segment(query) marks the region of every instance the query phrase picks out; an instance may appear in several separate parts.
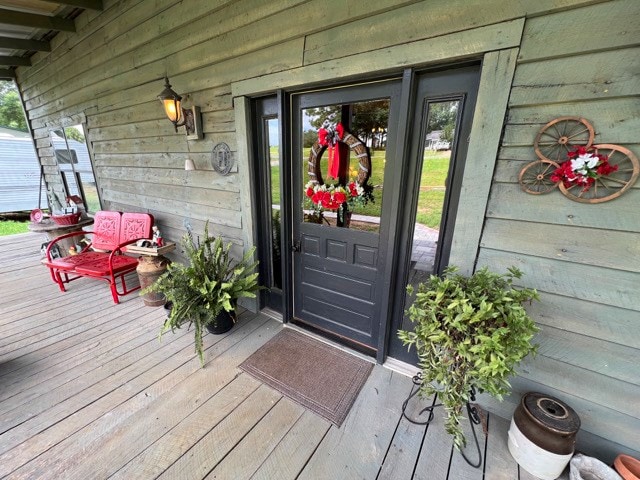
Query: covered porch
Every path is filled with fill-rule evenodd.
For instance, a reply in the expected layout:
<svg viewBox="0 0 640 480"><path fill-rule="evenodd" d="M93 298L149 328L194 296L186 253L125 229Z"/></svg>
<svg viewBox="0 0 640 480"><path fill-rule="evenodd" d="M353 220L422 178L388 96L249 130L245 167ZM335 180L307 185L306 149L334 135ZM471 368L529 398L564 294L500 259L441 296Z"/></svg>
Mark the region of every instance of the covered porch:
<svg viewBox="0 0 640 480"><path fill-rule="evenodd" d="M534 479L514 462L506 447L508 421L486 413L488 436L479 435L485 461L479 469L469 468L446 434L439 415L429 428L412 424L402 417L401 406L412 386L410 377L377 364L340 429L237 369L240 363L284 327L282 323L265 315L245 312L229 334L205 337L206 366L202 369L194 352L192 331L179 331L158 341L157 335L165 313L159 308L147 308L135 293L124 298L120 305L114 305L105 284L84 279L73 283L67 293L60 293L40 262L41 236L31 233L0 238L0 284L4 295L0 329L0 478L177 478L186 479L207 478L230 479L256 478L363 479Z"/></svg>

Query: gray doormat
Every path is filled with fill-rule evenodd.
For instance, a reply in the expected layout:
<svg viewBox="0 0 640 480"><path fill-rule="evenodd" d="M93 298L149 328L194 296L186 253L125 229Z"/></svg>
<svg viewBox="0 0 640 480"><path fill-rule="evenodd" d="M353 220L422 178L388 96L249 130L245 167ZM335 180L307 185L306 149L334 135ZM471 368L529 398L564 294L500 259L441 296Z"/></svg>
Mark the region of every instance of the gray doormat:
<svg viewBox="0 0 640 480"><path fill-rule="evenodd" d="M335 424L339 427L346 417L358 394L373 368L373 364L295 331L285 328L249 357L240 365L241 369L300 404Z"/></svg>

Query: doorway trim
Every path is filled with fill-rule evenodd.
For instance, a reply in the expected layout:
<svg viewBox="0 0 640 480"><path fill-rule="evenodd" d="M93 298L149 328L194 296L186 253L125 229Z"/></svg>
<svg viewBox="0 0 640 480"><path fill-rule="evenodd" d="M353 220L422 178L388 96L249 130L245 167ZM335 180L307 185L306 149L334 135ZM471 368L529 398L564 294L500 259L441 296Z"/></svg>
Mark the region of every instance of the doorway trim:
<svg viewBox="0 0 640 480"><path fill-rule="evenodd" d="M251 172L254 164L251 124L251 98L269 93L282 92L281 88L295 89L321 83L335 83L349 79L362 79L363 75L378 76L393 70L401 71L403 67L418 67L445 60L451 62L472 56L482 58L482 67L460 196L474 198L473 202L461 201L458 207L450 253L450 263L459 266L461 273L468 275L474 272L490 190L519 49L520 36L524 25L524 18L508 22L403 45L387 48L384 56L377 51L350 56L348 60L339 59L232 83L232 94L234 103L239 171ZM254 218L255 208L251 178L248 174L239 176L241 183L241 212L243 225L245 250L256 244ZM390 322L382 325L377 359L381 364L386 357L390 333ZM293 311L287 300L290 295L285 293L283 316L285 323ZM398 253L398 242L392 242L387 261L392 261ZM389 319L395 298L386 307L383 317ZM281 122L285 125L288 108L283 103ZM252 305L254 312L259 307L255 300ZM476 41L468 42L471 35ZM390 49L398 53L390 55ZM282 128L282 136L288 133ZM287 153L281 148L281 155Z"/></svg>

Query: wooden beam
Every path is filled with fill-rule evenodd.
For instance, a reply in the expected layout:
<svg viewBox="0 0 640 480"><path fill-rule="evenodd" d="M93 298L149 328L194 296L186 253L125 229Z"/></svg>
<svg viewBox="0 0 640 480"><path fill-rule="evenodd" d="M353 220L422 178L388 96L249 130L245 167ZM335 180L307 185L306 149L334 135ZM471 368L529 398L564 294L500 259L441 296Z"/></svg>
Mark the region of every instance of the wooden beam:
<svg viewBox="0 0 640 480"><path fill-rule="evenodd" d="M13 56L0 56L0 65L9 66L31 66L31 62L29 58L25 57Z"/></svg>
<svg viewBox="0 0 640 480"><path fill-rule="evenodd" d="M43 29L50 30L57 30L75 32L75 25L73 20L56 17L21 12L5 9L0 9L0 24L16 25Z"/></svg>
<svg viewBox="0 0 640 480"><path fill-rule="evenodd" d="M0 80L11 80L15 79L15 73L13 69L0 69Z"/></svg>
<svg viewBox="0 0 640 480"><path fill-rule="evenodd" d="M50 52L51 50L50 43L47 41L42 41L26 39L22 39L9 37L4 37L0 36L0 48L15 49L21 50L36 51L43 51Z"/></svg>
<svg viewBox="0 0 640 480"><path fill-rule="evenodd" d="M48 2L53 3L65 5L87 9L102 11L103 9L103 0L65 0L61 1L57 0L43 0Z"/></svg>

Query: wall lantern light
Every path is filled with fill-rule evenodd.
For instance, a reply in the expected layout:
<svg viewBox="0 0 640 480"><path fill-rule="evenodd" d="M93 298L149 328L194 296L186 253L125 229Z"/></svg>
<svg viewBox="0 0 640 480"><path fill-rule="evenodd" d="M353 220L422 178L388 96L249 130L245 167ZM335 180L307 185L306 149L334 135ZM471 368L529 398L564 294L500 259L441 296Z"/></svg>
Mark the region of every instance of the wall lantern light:
<svg viewBox="0 0 640 480"><path fill-rule="evenodd" d="M158 96L163 106L165 113L169 119L174 125L176 133L179 127L184 126L186 130L187 139L203 139L202 126L202 121L200 108L196 106L186 109L182 107L182 97L172 90L168 77L165 76L165 88Z"/></svg>

